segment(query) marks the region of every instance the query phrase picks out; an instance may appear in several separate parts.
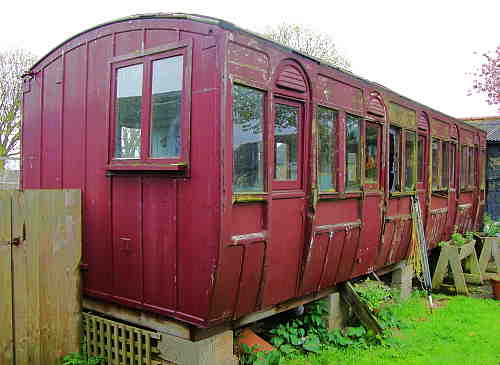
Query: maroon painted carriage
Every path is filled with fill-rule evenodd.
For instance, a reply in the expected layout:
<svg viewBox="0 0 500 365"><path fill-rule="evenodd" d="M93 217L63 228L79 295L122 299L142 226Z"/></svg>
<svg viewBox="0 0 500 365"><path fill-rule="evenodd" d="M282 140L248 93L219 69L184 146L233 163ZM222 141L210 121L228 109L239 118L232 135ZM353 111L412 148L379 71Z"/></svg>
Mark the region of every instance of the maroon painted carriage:
<svg viewBox="0 0 500 365"><path fill-rule="evenodd" d="M182 14L155 14L125 18L92 28L64 42L39 61L25 77L22 170L22 188L79 188L84 194L84 295L174 318L207 328L297 298L329 289L339 282L397 263L407 257L411 233L410 196L419 194L425 218L427 237L432 247L451 233L455 225L460 232L477 225L484 203L484 133L385 88L284 47L221 20Z"/></svg>

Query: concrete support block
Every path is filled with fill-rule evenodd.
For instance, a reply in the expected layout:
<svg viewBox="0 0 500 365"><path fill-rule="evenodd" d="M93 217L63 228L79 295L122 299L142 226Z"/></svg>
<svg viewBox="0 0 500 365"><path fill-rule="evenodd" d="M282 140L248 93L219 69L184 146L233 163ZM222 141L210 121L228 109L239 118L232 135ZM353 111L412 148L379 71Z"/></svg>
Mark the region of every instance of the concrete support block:
<svg viewBox="0 0 500 365"><path fill-rule="evenodd" d="M162 333L160 342L158 346L161 358L178 365L238 365L238 360L233 354L233 331L227 330L223 332L202 340L194 342L167 334Z"/></svg>
<svg viewBox="0 0 500 365"><path fill-rule="evenodd" d="M327 318L327 328L329 331L338 328L343 328L349 316L349 308L347 304L342 300L339 292L336 292L327 296L326 298L328 305L328 309L329 313Z"/></svg>
<svg viewBox="0 0 500 365"><path fill-rule="evenodd" d="M412 266L405 261L400 263L400 264L392 273L392 280L391 287L399 291L401 300L405 300L409 298L411 294L412 288L412 280L414 275Z"/></svg>

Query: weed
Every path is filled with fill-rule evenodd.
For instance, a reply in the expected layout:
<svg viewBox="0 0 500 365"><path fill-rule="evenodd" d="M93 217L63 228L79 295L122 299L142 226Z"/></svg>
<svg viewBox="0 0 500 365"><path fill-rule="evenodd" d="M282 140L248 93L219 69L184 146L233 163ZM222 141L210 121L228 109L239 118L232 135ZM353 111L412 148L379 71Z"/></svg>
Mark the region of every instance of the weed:
<svg viewBox="0 0 500 365"><path fill-rule="evenodd" d="M250 347L246 344L242 344L240 355L240 365L280 365L281 356L279 352L277 351L266 352L262 351L255 351L257 346L257 345Z"/></svg>
<svg viewBox="0 0 500 365"><path fill-rule="evenodd" d="M87 342L85 336L81 343L80 352L76 353L72 353L63 357L62 361L62 365L99 365L104 364L104 358L100 356L89 356L87 350Z"/></svg>
<svg viewBox="0 0 500 365"><path fill-rule="evenodd" d="M386 287L383 283L368 279L363 282L359 284L355 284L354 288L356 292L360 297L363 302L369 307L372 312L376 312L382 304L386 302L392 298L392 293L390 288Z"/></svg>
<svg viewBox="0 0 500 365"><path fill-rule="evenodd" d="M500 235L500 224L499 222L495 222L488 214L485 214L483 222L483 232L485 236L490 237L496 237L499 233Z"/></svg>

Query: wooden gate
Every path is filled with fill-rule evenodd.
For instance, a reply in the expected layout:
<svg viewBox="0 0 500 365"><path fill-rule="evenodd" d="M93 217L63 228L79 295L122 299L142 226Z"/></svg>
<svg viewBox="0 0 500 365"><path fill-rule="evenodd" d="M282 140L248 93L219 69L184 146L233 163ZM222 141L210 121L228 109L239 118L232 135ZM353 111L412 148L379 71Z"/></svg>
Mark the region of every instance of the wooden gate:
<svg viewBox="0 0 500 365"><path fill-rule="evenodd" d="M81 303L79 266L81 255L81 193L77 190L28 190L24 191L0 191L0 364L5 365L48 365L56 364L64 354L78 350L80 338Z"/></svg>

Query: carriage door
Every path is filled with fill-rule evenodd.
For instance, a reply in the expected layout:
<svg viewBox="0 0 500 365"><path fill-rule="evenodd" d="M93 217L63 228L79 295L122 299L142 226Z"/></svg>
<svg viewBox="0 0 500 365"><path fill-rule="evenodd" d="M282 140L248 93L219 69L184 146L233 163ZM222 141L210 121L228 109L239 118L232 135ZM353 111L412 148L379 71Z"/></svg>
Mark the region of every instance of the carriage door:
<svg viewBox="0 0 500 365"><path fill-rule="evenodd" d="M304 179L304 104L287 99L275 98L273 103L271 141L272 140L269 173L271 178L270 241L268 252L270 263L268 270L267 284L264 290L263 302L264 306L275 304L295 296L303 249L306 197Z"/></svg>
<svg viewBox="0 0 500 365"><path fill-rule="evenodd" d="M386 159L387 166L386 185L388 201L383 223L382 238L376 262L377 267L386 266L400 261L406 257L409 251L412 225L411 216L411 196L417 193L417 120L415 111L390 101L389 106L389 120L388 147Z"/></svg>
<svg viewBox="0 0 500 365"><path fill-rule="evenodd" d="M364 172L363 187L364 195L361 207L362 211L363 223L359 244L352 275L354 277L373 271L376 256L379 246L379 241L381 230L381 202L383 198L383 192L380 185L382 132L383 126L379 121L364 121L364 161L363 174Z"/></svg>

